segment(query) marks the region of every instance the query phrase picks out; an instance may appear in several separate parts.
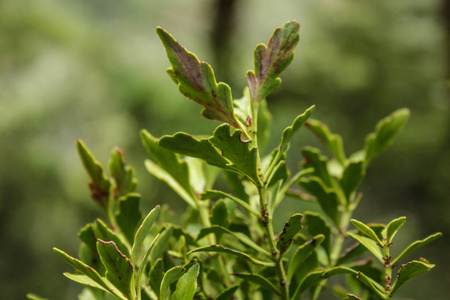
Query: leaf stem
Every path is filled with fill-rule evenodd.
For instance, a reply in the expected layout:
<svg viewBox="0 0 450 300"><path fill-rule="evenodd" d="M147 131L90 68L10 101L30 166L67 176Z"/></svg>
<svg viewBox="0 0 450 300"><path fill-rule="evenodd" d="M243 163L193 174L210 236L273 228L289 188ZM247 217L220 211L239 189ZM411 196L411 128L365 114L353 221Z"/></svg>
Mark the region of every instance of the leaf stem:
<svg viewBox="0 0 450 300"><path fill-rule="evenodd" d="M199 211L200 217L203 227L209 228L211 225L208 208L209 206L209 201L200 201L197 199L195 199ZM219 255L216 255L217 262L219 270L223 274L225 283L228 286L230 286L230 282L229 277L224 264L223 257ZM217 242L215 236L216 235L209 235L209 240L211 244L216 244Z"/></svg>
<svg viewBox="0 0 450 300"><path fill-rule="evenodd" d="M287 277L286 272L283 265L280 253L276 246L275 241L272 218L269 211L267 207L266 192L265 187L260 187L262 188L258 188L259 196L261 211L261 219L265 233L265 236L268 243L271 251L272 259L275 263L276 272L279 280L280 289L281 293L281 299L285 300L289 300L289 291L287 283Z"/></svg>

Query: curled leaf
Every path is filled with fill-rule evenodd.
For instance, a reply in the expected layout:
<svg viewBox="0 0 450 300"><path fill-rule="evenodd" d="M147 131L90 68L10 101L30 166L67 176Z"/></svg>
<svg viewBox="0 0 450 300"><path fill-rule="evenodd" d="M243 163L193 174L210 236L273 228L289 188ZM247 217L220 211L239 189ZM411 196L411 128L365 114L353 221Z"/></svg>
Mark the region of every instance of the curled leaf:
<svg viewBox="0 0 450 300"><path fill-rule="evenodd" d="M167 32L159 26L156 30L166 50L168 58L173 68L167 70L171 77L178 85L179 90L183 95L205 107L201 114L206 118L226 123L238 129L239 125L234 114L233 108L233 104L230 87L226 84L221 82L217 83L212 69L210 65L204 62L200 62L194 54L188 51L182 46Z"/></svg>
<svg viewBox="0 0 450 300"><path fill-rule="evenodd" d="M281 79L277 78L292 61L294 56L294 50L299 41L299 32L300 24L295 21L287 22L282 28L277 28L272 35L267 46L263 44L259 44L254 51L255 63L255 72L251 71L247 72L247 81L250 91L252 101L259 102L276 89L281 83Z"/></svg>

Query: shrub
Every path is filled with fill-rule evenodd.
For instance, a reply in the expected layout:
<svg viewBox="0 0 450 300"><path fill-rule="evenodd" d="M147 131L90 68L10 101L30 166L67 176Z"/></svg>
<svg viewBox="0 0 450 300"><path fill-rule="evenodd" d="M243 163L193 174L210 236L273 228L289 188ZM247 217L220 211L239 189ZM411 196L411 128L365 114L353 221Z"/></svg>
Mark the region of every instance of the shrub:
<svg viewBox="0 0 450 300"><path fill-rule="evenodd" d="M391 144L406 124L410 112L401 108L380 121L366 139L364 149L347 157L341 136L331 132L325 124L311 118L315 107L308 108L281 133L279 146L267 154L264 150L270 131L271 117L265 98L281 84L279 76L292 60L299 37L299 23L292 21L275 30L267 45L259 44L254 51L255 70L247 73L247 88L242 98L233 101L230 87L224 83L217 83L211 66L183 48L172 36L161 28L156 28L172 67L167 71L182 94L203 106L202 116L221 123L209 138L198 137L182 132L157 139L144 129L141 133L142 141L151 158L144 163L148 171L171 187L188 204L182 218L176 218L167 205L157 206L143 219L139 206L140 195L135 192L137 182L132 168L126 165L123 152L117 147L112 153L109 165L110 178L82 142L77 142L78 152L91 179L89 186L91 196L104 213L106 221L99 220L85 226L79 233L81 243L78 260L55 247L54 251L77 270L76 274L65 273L66 277L86 286L79 299L300 299L307 294L312 299L319 299L329 277L342 274L347 277L347 286L334 285L333 290L340 299L391 299L407 281L435 267L424 259L414 260L401 264L408 253L442 236L438 233L413 243L394 259L390 253L394 237L407 219L403 216L386 224L365 224L351 217L363 197L357 190L370 163ZM292 175L285 163L290 142L301 127L306 127L324 143L332 157L326 157L319 149L308 146L302 150L304 160ZM294 213L286 222L281 232L274 232L273 214L286 197L317 203L319 212ZM221 173L230 185L228 191L214 189L215 181ZM365 259L365 252L370 252L374 259ZM41 299L29 293L28 299ZM351 247L343 249L350 241Z"/></svg>

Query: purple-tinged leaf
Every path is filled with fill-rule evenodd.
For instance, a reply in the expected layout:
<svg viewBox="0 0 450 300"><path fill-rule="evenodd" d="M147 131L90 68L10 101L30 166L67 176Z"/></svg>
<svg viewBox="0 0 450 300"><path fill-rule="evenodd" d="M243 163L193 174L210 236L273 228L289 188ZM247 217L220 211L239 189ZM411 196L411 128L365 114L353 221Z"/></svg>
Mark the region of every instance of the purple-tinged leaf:
<svg viewBox="0 0 450 300"><path fill-rule="evenodd" d="M299 41L299 23L295 21L287 22L282 28L277 28L272 35L267 46L263 44L259 44L256 48L254 53L255 61L255 72L251 71L247 72L247 81L250 91L252 101L259 102L265 98L281 84L281 79L278 77L287 66L292 62L294 54L294 49Z"/></svg>
<svg viewBox="0 0 450 300"><path fill-rule="evenodd" d="M169 75L178 85L179 90L183 95L205 107L201 114L206 118L226 123L238 129L239 125L234 114L232 97L230 87L226 84L221 82L217 83L212 69L210 65L204 62L200 62L194 54L188 51L182 46L166 31L159 27L156 31L165 47L168 58L172 66L168 71Z"/></svg>
<svg viewBox="0 0 450 300"><path fill-rule="evenodd" d="M89 183L89 188L91 197L106 213L109 203L110 189L111 183L107 178L104 172L102 165L97 161L94 158L85 145L79 139L76 144L78 152L83 163L91 179Z"/></svg>

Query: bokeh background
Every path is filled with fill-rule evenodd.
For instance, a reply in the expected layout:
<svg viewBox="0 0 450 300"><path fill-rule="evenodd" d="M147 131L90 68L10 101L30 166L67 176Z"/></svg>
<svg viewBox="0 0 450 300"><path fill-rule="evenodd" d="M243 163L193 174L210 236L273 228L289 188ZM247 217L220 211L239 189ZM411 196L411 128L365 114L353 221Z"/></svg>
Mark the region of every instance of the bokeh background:
<svg viewBox="0 0 450 300"><path fill-rule="evenodd" d="M142 164L146 156L139 139L139 129L146 128L157 136L182 130L197 134L211 134L217 123L199 117L200 107L180 95L165 71L169 64L154 29L158 25L172 33L187 48L212 65L219 80L230 84L235 98L241 97L245 82L245 72L251 68L255 44L267 41L274 28L294 19L301 23L301 40L293 63L282 76L283 84L268 100L274 117L272 147L278 140L278 133L309 106L316 104L315 118L325 121L332 130L344 136L347 155L361 148L366 134L372 130L378 120L398 108L409 107L412 113L410 122L392 147L372 163L361 189L365 196L355 217L365 222L386 222L395 217L407 216L398 247L441 230L444 237L412 255L426 257L438 266L399 295L405 299L447 299L450 292L450 216L450 110L449 85L450 63L450 0L379 0L375 1L333 0L300 1L240 0L128 0L0 0L0 299L24 299L28 291L50 299L75 299L81 287L61 275L72 268L50 250L54 245L76 256L78 245L77 232L86 223L101 217L100 210L90 201L86 184L88 180L75 151L75 139L82 139L105 166L115 144L125 150L127 161L136 168L144 210L161 203L174 203L181 211L185 205L172 191L145 172ZM290 150L292 168L298 168L300 147L308 143L318 144L309 132L303 131L296 139ZM302 204L288 200L278 214L285 216L303 209Z"/></svg>

